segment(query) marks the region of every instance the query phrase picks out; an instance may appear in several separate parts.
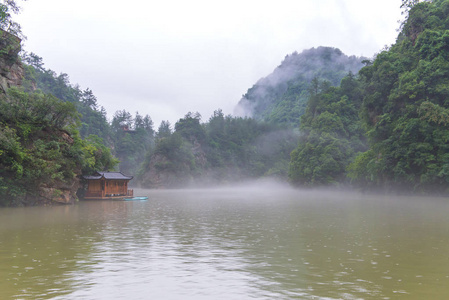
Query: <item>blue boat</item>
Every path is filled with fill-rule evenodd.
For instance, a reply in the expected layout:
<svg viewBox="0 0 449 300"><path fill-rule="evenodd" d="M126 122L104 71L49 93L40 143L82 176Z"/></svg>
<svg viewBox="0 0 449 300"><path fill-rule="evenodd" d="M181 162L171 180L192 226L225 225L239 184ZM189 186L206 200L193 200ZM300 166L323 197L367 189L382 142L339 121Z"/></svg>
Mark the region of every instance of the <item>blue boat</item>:
<svg viewBox="0 0 449 300"><path fill-rule="evenodd" d="M146 200L149 198L146 196L139 196L137 197L125 198L122 200L129 201L141 201Z"/></svg>

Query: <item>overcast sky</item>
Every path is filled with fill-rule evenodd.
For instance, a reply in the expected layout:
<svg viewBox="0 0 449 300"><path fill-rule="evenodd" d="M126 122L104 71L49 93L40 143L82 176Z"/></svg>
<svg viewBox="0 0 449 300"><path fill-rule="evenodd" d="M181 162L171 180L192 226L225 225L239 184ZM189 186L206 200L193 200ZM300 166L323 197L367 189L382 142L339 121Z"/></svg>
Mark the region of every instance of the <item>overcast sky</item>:
<svg viewBox="0 0 449 300"><path fill-rule="evenodd" d="M21 3L23 10L16 18L28 39L24 43L25 50L42 56L46 67L60 73L67 73L72 84L78 83L82 89L88 88L92 89L100 105L104 106L110 119L115 111L125 109L133 114L137 111L142 115L149 114L155 123L155 130L162 120L168 120L173 124L189 111L201 113L203 121L207 121L215 109L221 108L225 114L232 114L234 108L241 97L257 80L271 73L287 54L319 46L329 46L338 48L348 55L371 57L385 46L394 44L401 17L400 8L401 0L271 0L228 0L224 1L204 0L30 0Z"/></svg>

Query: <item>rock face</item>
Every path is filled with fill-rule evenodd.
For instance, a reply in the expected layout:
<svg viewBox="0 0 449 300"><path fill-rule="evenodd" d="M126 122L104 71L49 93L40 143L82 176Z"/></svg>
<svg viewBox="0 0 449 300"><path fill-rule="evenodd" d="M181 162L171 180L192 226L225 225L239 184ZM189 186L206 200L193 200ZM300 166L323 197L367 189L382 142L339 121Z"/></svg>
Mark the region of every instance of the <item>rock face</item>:
<svg viewBox="0 0 449 300"><path fill-rule="evenodd" d="M143 186L149 188L162 189L166 188L175 187L178 181L178 175L169 168L170 162L164 155L156 154L152 156L152 157L146 169L148 170L143 176L141 181Z"/></svg>
<svg viewBox="0 0 449 300"><path fill-rule="evenodd" d="M19 60L18 55L21 49L20 42L22 41L17 37L12 35L0 29L0 92L5 93L7 89L13 86L21 86L22 80L24 74L24 70Z"/></svg>
<svg viewBox="0 0 449 300"><path fill-rule="evenodd" d="M7 89L13 86L17 86L21 85L21 83L23 75L23 67L19 64L13 64L13 65L9 67L5 67L4 65L0 65L0 86L1 92L5 93Z"/></svg>
<svg viewBox="0 0 449 300"><path fill-rule="evenodd" d="M39 198L35 200L39 203L45 203L54 202L62 204L71 204L75 203L76 199L76 191L79 185L74 180L72 186L65 185L67 184L62 184L62 186L48 187L42 187L39 192Z"/></svg>

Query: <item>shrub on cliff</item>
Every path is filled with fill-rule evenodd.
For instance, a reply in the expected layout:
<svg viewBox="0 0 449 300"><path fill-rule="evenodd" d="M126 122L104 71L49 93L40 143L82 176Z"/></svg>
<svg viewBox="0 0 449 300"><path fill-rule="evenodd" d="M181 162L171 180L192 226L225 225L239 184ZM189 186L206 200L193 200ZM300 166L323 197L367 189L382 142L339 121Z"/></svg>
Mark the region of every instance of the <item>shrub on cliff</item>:
<svg viewBox="0 0 449 300"><path fill-rule="evenodd" d="M79 117L74 105L60 100L49 94L35 93L27 93L15 88L11 88L6 95L0 95L0 205L27 205L51 201L58 198L62 194L62 190L69 190L78 184L77 176L82 172L97 169L112 168L116 162L107 149L94 139L82 140L76 128L79 127ZM72 202L75 198L76 187L71 193ZM53 194L44 193L45 190L51 190Z"/></svg>

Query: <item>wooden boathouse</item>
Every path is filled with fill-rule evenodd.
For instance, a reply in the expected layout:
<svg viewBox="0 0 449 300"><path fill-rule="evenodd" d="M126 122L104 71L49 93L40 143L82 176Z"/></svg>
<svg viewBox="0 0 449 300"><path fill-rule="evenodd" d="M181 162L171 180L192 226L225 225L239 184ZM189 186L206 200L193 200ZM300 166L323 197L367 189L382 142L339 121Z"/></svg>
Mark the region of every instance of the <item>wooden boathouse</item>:
<svg viewBox="0 0 449 300"><path fill-rule="evenodd" d="M127 176L120 172L97 172L93 175L87 176L83 176L86 186L83 199L90 200L115 199L120 199L126 197L133 197L133 190L128 190L128 184L131 179L133 179L133 176Z"/></svg>

